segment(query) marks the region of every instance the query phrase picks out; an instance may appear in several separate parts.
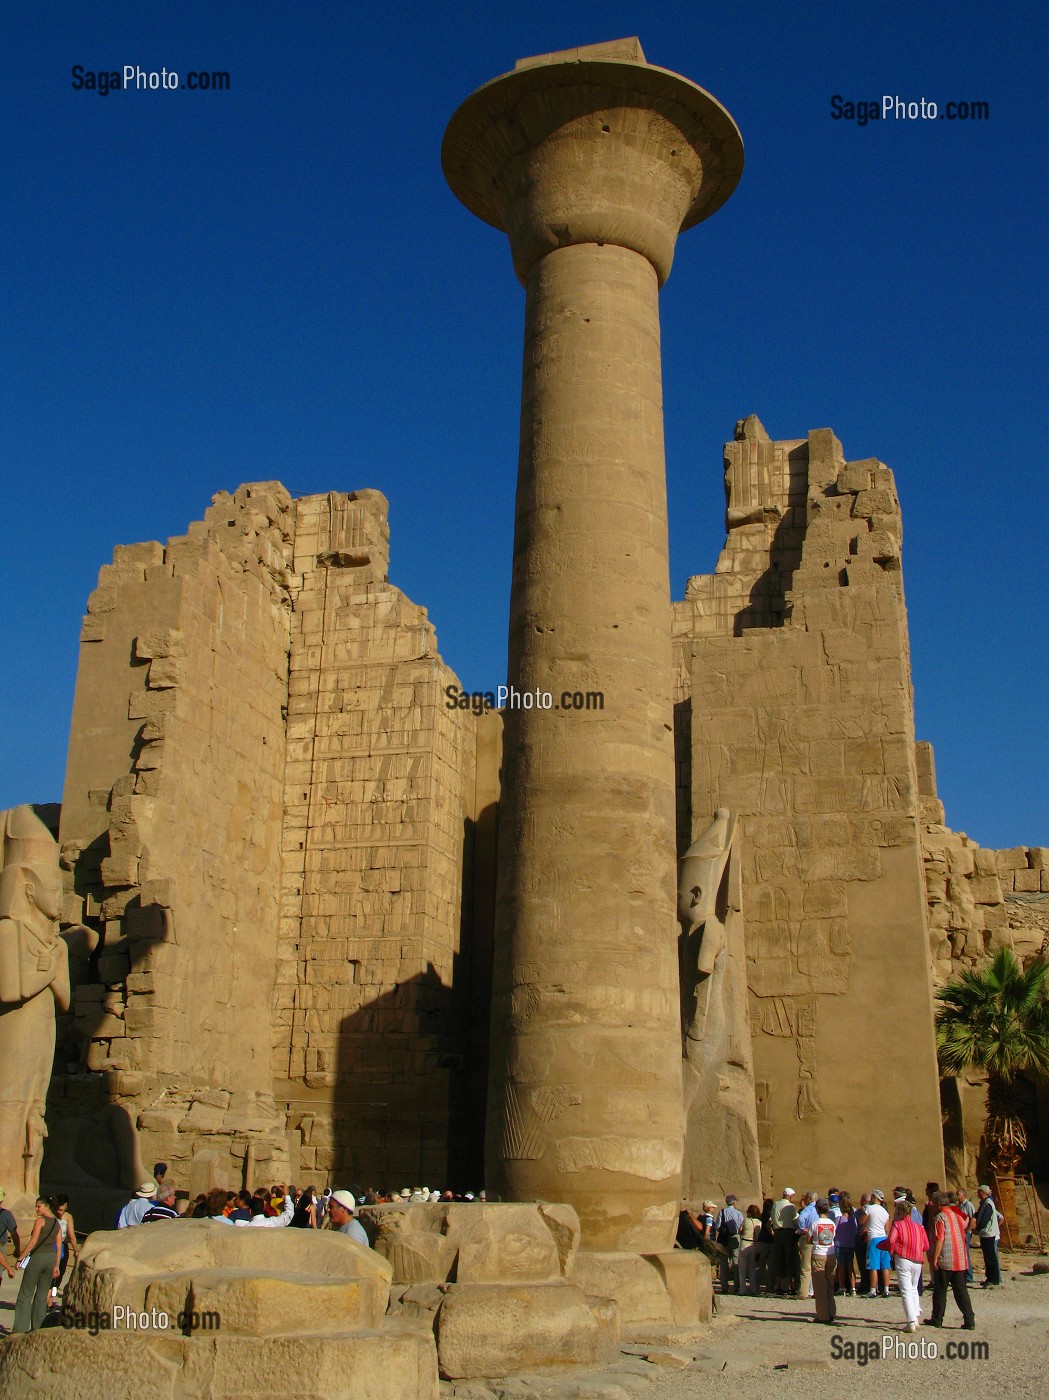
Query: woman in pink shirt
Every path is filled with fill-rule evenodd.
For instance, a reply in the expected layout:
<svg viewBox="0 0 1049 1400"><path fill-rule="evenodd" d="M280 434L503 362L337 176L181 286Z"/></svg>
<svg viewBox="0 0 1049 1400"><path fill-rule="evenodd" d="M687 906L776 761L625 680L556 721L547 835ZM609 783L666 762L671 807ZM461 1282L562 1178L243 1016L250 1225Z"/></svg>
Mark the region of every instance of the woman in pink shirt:
<svg viewBox="0 0 1049 1400"><path fill-rule="evenodd" d="M924 1226L913 1219L910 1202L904 1197L895 1197L894 1202L894 1217L883 1249L892 1255L903 1305L907 1332L916 1332L921 1316L921 1307L918 1290L922 1272L922 1261L931 1246Z"/></svg>

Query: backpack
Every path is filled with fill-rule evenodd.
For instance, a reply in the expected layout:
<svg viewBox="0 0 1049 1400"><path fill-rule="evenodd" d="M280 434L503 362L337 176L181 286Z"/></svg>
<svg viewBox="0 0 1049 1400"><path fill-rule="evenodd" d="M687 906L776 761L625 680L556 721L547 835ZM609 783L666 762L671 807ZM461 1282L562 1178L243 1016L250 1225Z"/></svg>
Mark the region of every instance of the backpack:
<svg viewBox="0 0 1049 1400"><path fill-rule="evenodd" d="M717 1243L727 1247L733 1246L739 1238L740 1230L735 1220L723 1212L716 1236Z"/></svg>

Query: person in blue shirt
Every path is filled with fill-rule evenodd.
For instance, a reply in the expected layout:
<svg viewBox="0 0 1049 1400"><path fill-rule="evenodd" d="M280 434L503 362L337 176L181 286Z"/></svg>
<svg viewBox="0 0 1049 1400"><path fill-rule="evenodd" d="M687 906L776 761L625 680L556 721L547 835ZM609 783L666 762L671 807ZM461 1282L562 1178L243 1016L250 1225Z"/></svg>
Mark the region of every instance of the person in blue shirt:
<svg viewBox="0 0 1049 1400"><path fill-rule="evenodd" d="M736 1294L741 1291L739 1260L744 1216L736 1205L737 1197L731 1194L725 1197L725 1204L714 1221L714 1240L724 1251L719 1261L720 1292L727 1293L729 1281L734 1281Z"/></svg>

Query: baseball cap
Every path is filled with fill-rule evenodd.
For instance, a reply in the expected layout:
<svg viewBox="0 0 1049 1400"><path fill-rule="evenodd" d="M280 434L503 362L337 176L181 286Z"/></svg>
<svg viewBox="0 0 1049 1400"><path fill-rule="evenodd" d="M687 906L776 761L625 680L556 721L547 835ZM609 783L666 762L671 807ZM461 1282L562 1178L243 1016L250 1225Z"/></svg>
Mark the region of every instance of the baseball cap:
<svg viewBox="0 0 1049 1400"><path fill-rule="evenodd" d="M337 1203L347 1210L353 1212L356 1206L356 1201L354 1197L349 1191L343 1190L337 1190L332 1193L330 1198L332 1202Z"/></svg>
<svg viewBox="0 0 1049 1400"><path fill-rule="evenodd" d="M870 1194L877 1199L884 1202L885 1197L882 1191L878 1189L874 1189Z"/></svg>
<svg viewBox="0 0 1049 1400"><path fill-rule="evenodd" d="M738 1198L734 1195L730 1194L725 1197L726 1204L734 1204Z"/></svg>

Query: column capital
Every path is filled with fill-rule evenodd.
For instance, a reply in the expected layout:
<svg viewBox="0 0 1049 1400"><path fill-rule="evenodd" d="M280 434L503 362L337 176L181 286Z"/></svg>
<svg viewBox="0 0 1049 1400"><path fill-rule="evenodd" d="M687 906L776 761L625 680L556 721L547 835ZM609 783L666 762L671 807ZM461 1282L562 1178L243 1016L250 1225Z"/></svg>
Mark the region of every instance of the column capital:
<svg viewBox="0 0 1049 1400"><path fill-rule="evenodd" d="M509 234L517 277L524 282L537 261L552 249L582 243L608 243L632 249L650 260L662 285L669 274L677 233L711 215L728 199L739 181L743 164L743 144L735 123L720 103L702 88L670 71L647 63L636 39L520 61L515 69L478 88L453 114L441 148L444 173L453 192L476 216Z"/></svg>

